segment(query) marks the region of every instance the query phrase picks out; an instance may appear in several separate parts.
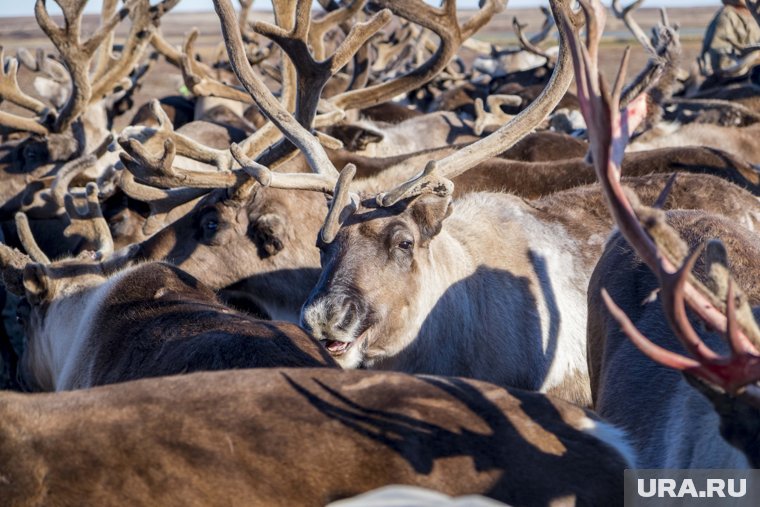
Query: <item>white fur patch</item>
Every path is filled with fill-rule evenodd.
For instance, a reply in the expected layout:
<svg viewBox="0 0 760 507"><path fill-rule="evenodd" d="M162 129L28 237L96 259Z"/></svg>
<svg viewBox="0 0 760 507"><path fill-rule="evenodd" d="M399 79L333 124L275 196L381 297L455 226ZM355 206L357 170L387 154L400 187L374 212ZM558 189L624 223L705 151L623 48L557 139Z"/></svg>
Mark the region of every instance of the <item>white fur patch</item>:
<svg viewBox="0 0 760 507"><path fill-rule="evenodd" d="M39 360L44 362L51 373L56 391L68 390L83 387L77 384L77 379L87 378L93 367L87 361L91 356L87 351L90 344L93 323L101 310L101 306L111 290L129 270L125 270L114 275L95 286L67 294L65 289L58 299L51 304L46 314L42 333L33 339L47 341L39 350L47 352Z"/></svg>

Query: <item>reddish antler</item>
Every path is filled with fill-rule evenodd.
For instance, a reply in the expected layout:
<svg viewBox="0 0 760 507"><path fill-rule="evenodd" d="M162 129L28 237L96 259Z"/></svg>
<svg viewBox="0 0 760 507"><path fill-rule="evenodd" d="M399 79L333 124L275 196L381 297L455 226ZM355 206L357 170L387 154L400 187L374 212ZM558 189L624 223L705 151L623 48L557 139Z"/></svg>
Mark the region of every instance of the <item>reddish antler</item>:
<svg viewBox="0 0 760 507"><path fill-rule="evenodd" d="M589 35L585 47L576 36L570 41L581 109L588 127L591 154L597 174L618 227L623 235L660 281L663 307L671 328L693 358L671 352L651 342L639 332L621 309L617 307L604 290L602 295L613 316L637 347L650 358L668 367L688 372L733 394L743 387L760 379L760 353L737 323L733 283L729 281L725 316L716 306L707 290L691 278L690 274L699 251L693 252L683 263L680 254L666 245L676 245L676 250L684 248L677 234L664 223L661 213L640 207L635 199L632 204L620 183L620 166L629 135L644 115L646 106L642 95L634 100L621 113L619 103L627 57L624 60L611 94L600 78L597 67L597 48L604 20L603 10L598 2L581 1L589 26ZM690 324L686 312L687 305L711 328L723 333L727 338L732 351L729 357L719 356L704 343ZM646 217L649 233L642 226L637 214ZM561 23L568 23L567 19L561 18Z"/></svg>

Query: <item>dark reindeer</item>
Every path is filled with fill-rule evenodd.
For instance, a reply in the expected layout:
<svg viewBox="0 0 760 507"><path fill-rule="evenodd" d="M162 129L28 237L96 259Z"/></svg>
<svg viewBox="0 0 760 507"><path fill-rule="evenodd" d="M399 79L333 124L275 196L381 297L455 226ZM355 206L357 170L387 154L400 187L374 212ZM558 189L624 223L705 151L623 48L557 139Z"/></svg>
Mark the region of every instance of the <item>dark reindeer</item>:
<svg viewBox="0 0 760 507"><path fill-rule="evenodd" d="M630 430L633 443L639 454L639 466L650 468L740 468L760 465L760 397L757 382L760 378L760 336L751 305L758 303L756 259L760 253L760 242L755 235L728 220L697 211L664 212L641 206L633 193L627 193L620 183L622 154L630 134L641 119L643 101L637 99L620 112L620 83L626 67L624 61L612 92L603 84L596 68L596 46L593 42L585 52L576 44L573 54L583 112L588 124L592 156L597 174L620 232L610 240L592 278L589 290L589 362L596 410ZM697 266L705 241L717 237L722 241L709 241L702 262ZM689 320L702 321L699 332ZM597 15L602 6L594 4Z"/></svg>
<svg viewBox="0 0 760 507"><path fill-rule="evenodd" d="M104 237L101 249L92 255L97 261L83 256L42 264L4 245L0 245L0 265L7 290L23 299L18 311L24 327L27 341L19 368L21 381L28 388L39 390L69 390L142 378L205 370L285 366L336 366L329 356L316 341L296 326L288 323L262 321L235 311L219 302L212 291L178 268L164 263L146 263L116 271L122 261L115 257L107 258L111 241Z"/></svg>

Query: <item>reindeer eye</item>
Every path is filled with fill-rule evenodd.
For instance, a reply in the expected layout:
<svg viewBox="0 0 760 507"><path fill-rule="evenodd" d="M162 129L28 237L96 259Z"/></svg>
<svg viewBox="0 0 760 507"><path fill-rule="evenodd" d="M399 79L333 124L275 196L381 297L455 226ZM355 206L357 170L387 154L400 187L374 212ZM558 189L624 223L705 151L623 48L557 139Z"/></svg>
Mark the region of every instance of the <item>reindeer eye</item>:
<svg viewBox="0 0 760 507"><path fill-rule="evenodd" d="M218 212L213 208L201 215L201 217L199 222L201 238L204 241L209 242L218 241L216 237L222 228L222 224Z"/></svg>
<svg viewBox="0 0 760 507"><path fill-rule="evenodd" d="M408 240L404 240L400 242L399 241L398 247L403 250L410 251L413 247L413 242Z"/></svg>

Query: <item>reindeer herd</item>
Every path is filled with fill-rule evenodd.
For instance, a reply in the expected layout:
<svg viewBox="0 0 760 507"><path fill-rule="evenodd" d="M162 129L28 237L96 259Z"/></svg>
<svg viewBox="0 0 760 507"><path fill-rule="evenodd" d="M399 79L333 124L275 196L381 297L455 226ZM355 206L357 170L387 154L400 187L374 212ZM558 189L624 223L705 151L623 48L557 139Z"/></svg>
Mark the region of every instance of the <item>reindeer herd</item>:
<svg viewBox="0 0 760 507"><path fill-rule="evenodd" d="M635 5L612 7L650 56L646 67L627 82L627 51L614 84L599 76L598 58L606 13L598 0L550 0L543 28L531 37L515 18L519 47L498 49L470 38L505 8L504 0L485 0L467 17L449 0L436 7L419 0L322 0L274 1L275 24L250 20L253 0L213 0L225 51L214 61L197 56L197 31L190 31L180 49L161 36L161 20L180 0L104 0L100 25L90 34L83 33L85 0L56 0L64 19L51 17L45 0L36 0L35 17L57 51L0 55L0 99L3 320L0 407L0 502L4 505L323 505L392 485L410 485L453 495L481 495L512 505L622 505L625 468L760 468L760 332L753 308L759 304L760 196L760 89L749 79L715 75L704 81L683 71L677 28L665 16L649 37L634 19ZM156 57L176 66L191 97L171 96L132 105ZM114 119L133 113L129 126L116 131ZM462 51L481 52L472 63L459 58ZM116 26L127 24L126 40L117 41ZM760 21L760 5L749 2L750 11ZM35 86L19 85L22 71Z"/></svg>

